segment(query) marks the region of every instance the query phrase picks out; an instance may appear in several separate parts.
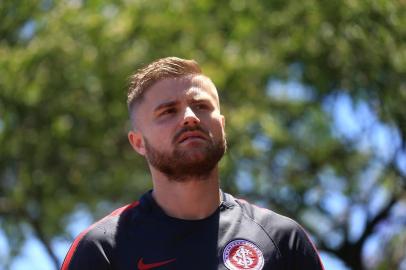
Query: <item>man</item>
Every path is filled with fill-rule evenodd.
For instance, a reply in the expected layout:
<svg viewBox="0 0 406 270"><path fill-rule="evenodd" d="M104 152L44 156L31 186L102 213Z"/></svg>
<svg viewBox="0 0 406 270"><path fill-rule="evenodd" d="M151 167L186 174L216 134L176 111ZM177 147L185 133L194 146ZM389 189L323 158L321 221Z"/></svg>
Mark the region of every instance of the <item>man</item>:
<svg viewBox="0 0 406 270"><path fill-rule="evenodd" d="M132 128L128 135L129 141L135 151L146 158L152 176L153 190L146 193L136 202L115 211L80 234L72 245L64 261L62 269L116 269L124 270L169 269L227 269L232 270L249 269L253 270L268 269L293 269L318 270L324 268L314 247L304 231L296 222L268 210L256 207L221 191L219 187L218 163L227 148L224 129L225 120L220 111L219 98L216 88L211 80L203 74L195 61L169 57L156 61L141 69L132 76L128 96L128 105Z"/></svg>

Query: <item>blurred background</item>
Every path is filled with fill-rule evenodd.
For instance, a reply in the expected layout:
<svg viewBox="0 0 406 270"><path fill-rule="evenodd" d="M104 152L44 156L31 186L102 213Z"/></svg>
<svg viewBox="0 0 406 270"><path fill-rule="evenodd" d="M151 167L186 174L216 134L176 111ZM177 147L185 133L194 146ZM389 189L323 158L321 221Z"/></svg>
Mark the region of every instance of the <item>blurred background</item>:
<svg viewBox="0 0 406 270"><path fill-rule="evenodd" d="M406 2L385 0L302 1L284 0L205 0L197 1L175 0L87 0L0 0L0 269L58 269L73 239L82 230L117 207L135 200L151 186L150 177L142 158L133 152L127 141L129 126L126 108L126 94L129 76L138 68L160 57L175 56L196 59L219 90L226 119L229 149L221 164L221 185L225 191L298 220L308 231L320 251L326 270L406 269Z"/></svg>

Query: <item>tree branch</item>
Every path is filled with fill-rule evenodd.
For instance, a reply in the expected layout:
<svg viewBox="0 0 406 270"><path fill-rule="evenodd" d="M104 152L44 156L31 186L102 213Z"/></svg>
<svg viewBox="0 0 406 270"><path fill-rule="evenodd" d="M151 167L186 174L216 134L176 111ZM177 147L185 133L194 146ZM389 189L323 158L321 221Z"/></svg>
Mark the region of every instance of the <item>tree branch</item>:
<svg viewBox="0 0 406 270"><path fill-rule="evenodd" d="M32 226L33 229L36 236L39 240L44 246L55 267L56 270L58 270L60 266L60 262L58 258L54 252L51 246L50 242L45 235L38 221L38 220L30 218L29 217L29 221Z"/></svg>

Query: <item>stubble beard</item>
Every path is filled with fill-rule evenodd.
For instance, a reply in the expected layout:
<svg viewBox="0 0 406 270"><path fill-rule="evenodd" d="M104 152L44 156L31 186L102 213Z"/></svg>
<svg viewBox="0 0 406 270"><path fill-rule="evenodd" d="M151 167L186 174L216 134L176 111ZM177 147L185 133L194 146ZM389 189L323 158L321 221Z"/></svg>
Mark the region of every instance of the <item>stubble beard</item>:
<svg viewBox="0 0 406 270"><path fill-rule="evenodd" d="M169 153L158 150L150 144L146 138L144 138L146 153L146 157L150 165L152 166L167 176L169 180L180 182L188 181L188 179L193 179L202 180L207 179L223 156L226 150L226 141L225 136L217 140L212 139L204 146L200 146L199 149L195 149L191 150L183 149L176 145L173 151ZM199 153L191 153L194 151L199 151Z"/></svg>

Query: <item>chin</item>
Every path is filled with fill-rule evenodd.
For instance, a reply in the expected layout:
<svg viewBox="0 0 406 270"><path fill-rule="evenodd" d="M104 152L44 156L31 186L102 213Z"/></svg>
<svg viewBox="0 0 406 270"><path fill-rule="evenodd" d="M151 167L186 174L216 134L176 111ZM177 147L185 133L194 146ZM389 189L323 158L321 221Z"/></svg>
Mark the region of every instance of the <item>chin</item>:
<svg viewBox="0 0 406 270"><path fill-rule="evenodd" d="M194 148L196 149L186 151L182 151L181 155L179 155L180 159L181 162L187 164L194 164L207 161L208 156L207 151L206 151L203 149L198 149Z"/></svg>

